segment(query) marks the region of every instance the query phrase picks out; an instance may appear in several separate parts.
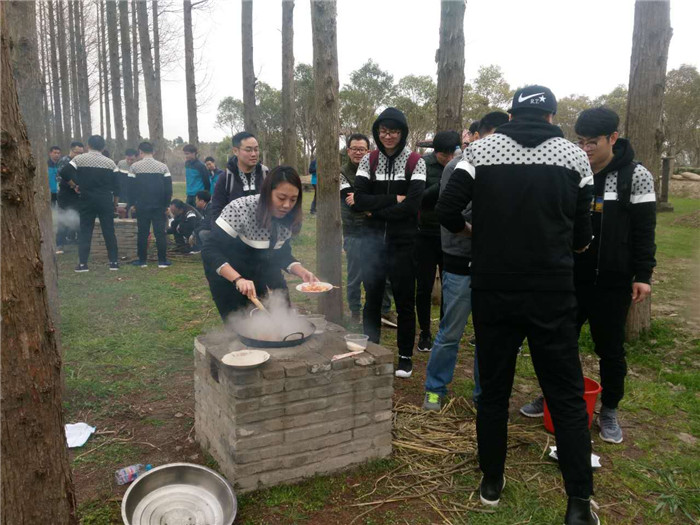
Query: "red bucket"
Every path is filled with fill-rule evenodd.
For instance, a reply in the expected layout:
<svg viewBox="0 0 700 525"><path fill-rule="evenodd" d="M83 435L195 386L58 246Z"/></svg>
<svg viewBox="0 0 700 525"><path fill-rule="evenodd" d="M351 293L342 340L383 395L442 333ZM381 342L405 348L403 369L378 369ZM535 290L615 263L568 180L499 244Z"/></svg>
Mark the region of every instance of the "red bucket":
<svg viewBox="0 0 700 525"><path fill-rule="evenodd" d="M602 386L596 381L586 377L584 377L584 398L589 419L589 430L592 424L594 410L598 395L602 390ZM545 399L544 408L544 428L551 433L554 433L554 428L550 413Z"/></svg>

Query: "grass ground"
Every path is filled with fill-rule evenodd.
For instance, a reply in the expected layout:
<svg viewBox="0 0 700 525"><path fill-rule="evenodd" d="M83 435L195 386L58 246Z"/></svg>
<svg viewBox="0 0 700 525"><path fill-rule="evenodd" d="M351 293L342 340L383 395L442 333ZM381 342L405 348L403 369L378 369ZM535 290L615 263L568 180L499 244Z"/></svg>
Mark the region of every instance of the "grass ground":
<svg viewBox="0 0 700 525"><path fill-rule="evenodd" d="M89 274L76 274L71 271L78 257L74 247L59 258L62 339L65 356L65 409L67 422L86 421L99 430L84 447L70 451L82 524L120 524L119 504L125 489L114 485L113 471L128 464L187 461L217 466L193 440L192 338L219 323L203 274L199 256L179 257L169 269L126 267L111 273L104 265L92 264ZM654 290L654 318L651 331L628 348L630 371L621 412L626 441L618 446L602 443L595 432L594 451L602 457L603 468L595 475L596 497L605 524L666 524L697 523L700 518L700 458L697 441L700 436L700 323L698 319L698 270L700 266L700 229L691 219L700 212L700 200L673 198L676 212L658 217L657 239L659 264ZM237 524L347 524L362 511L351 504L364 501L378 478L395 468L391 458L331 476L317 477L302 483L242 495ZM548 438L539 421L525 420L516 411L538 388L526 347L520 360L511 406L511 423L528 426L538 437L537 443L518 451L507 473L509 480L500 508L494 513L465 513L461 522L477 524L532 524L557 523L566 505L557 466L540 458ZM355 523L367 524L442 523L440 517L419 499L405 503L389 503ZM468 326L450 395L471 398L473 349L465 342L473 329ZM419 353L411 381L395 381L395 401L421 403L426 356ZM294 242L295 255L311 269L315 267L315 220L307 215L302 233ZM581 341L582 359L587 375L597 378L597 363L589 336L585 330ZM458 478L464 500L472 497L480 476L472 468ZM290 287L293 302L312 312L316 304ZM384 330L383 343L395 348L395 332Z"/></svg>

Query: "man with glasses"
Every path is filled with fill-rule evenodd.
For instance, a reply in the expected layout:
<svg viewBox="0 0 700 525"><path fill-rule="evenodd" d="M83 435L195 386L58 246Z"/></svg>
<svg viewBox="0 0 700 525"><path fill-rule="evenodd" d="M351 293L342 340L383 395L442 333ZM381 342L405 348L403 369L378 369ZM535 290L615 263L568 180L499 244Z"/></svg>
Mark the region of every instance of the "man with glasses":
<svg viewBox="0 0 700 525"><path fill-rule="evenodd" d="M259 162L259 145L256 137L252 134L244 131L237 134L232 138L232 151L233 155L228 161L226 173L218 177L211 199L211 224L216 221L224 207L234 200L244 196L259 194L263 180L268 172L268 168Z"/></svg>
<svg viewBox="0 0 700 525"><path fill-rule="evenodd" d="M396 306L398 320L397 339L399 355L396 377L409 378L412 373L412 358L415 335L415 274L413 262L413 253L417 229L419 209L426 178L425 161L406 146L408 127L405 115L396 108L386 108L373 124L373 135L378 148L363 157L356 173L353 209L360 212L368 212L363 249L365 255L362 268L366 299L363 314L364 331L375 344L379 342L381 326L381 309L386 276L389 276Z"/></svg>
<svg viewBox="0 0 700 525"><path fill-rule="evenodd" d="M651 277L655 263L655 242L656 202L652 175L645 167L634 161L634 152L629 142L618 135L619 116L613 111L603 106L582 111L575 125L579 145L587 155L594 173L594 196L591 207L594 239L589 250L575 256L574 276L578 306L577 325L579 332L583 324L588 321L596 353L600 359L600 377L603 388L601 409L598 421L602 440L612 443L622 443L623 436L617 415L617 407L624 394L624 380L627 369L624 346L626 316L631 302L639 303L651 294ZM521 413L530 417L542 416L542 396L522 407Z"/></svg>

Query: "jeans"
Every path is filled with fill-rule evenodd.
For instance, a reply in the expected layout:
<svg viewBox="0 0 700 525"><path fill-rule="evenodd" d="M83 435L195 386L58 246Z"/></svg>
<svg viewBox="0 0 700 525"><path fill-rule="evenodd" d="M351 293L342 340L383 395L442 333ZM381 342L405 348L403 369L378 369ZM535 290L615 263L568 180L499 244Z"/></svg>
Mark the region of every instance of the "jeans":
<svg viewBox="0 0 700 525"><path fill-rule="evenodd" d="M362 248L362 236L346 235L344 238L344 250L346 254L347 264L347 299L349 308L351 312L360 312L362 308L361 294L362 276L362 269L363 261L365 257ZM387 278L385 286L381 312L386 315L391 309L391 293L389 280Z"/></svg>
<svg viewBox="0 0 700 525"><path fill-rule="evenodd" d="M443 395L447 394L447 385L452 381L460 342L471 311L471 276L454 274L444 271L442 275L442 294L444 309L444 315L439 324L439 329L432 348L426 370L425 390ZM475 363L475 382L478 386L478 378Z"/></svg>

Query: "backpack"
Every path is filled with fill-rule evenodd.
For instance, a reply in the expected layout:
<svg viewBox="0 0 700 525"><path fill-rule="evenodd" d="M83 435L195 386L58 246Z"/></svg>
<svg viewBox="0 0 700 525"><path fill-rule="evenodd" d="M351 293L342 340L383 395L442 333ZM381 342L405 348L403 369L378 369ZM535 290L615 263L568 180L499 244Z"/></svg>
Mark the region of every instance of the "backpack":
<svg viewBox="0 0 700 525"><path fill-rule="evenodd" d="M413 172L419 160L422 158L421 155L415 152L411 152L405 166L405 172L406 180L410 181ZM375 179L375 175L376 169L378 165L379 153L380 153L378 149L371 151L369 159L370 165L370 177L373 182Z"/></svg>

